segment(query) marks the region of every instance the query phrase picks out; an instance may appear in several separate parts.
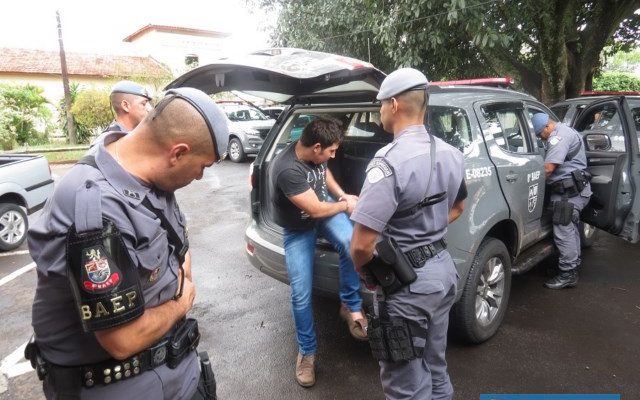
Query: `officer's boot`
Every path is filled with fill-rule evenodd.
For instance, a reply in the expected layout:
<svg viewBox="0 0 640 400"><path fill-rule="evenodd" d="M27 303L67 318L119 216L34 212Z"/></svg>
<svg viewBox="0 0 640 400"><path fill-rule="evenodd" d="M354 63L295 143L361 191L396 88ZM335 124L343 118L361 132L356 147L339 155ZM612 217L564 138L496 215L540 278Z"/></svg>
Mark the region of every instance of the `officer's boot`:
<svg viewBox="0 0 640 400"><path fill-rule="evenodd" d="M578 281L578 275L577 270L574 269L569 271L562 271L553 278L544 283L544 286L551 289L556 289L571 288L576 286Z"/></svg>

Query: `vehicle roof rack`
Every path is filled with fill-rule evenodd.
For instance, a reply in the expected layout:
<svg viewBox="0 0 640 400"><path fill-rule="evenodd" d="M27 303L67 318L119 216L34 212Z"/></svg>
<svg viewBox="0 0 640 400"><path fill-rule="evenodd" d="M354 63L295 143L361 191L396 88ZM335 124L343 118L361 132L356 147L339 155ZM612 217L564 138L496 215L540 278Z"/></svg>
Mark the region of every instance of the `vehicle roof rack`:
<svg viewBox="0 0 640 400"><path fill-rule="evenodd" d="M580 96L604 96L627 95L631 95L635 96L640 95L640 91L588 91L584 90L579 92Z"/></svg>
<svg viewBox="0 0 640 400"><path fill-rule="evenodd" d="M474 86L487 86L494 87L507 88L514 84L514 80L509 77L497 77L493 78L480 78L460 80L443 81L439 81L429 82L430 85L441 86L457 85Z"/></svg>

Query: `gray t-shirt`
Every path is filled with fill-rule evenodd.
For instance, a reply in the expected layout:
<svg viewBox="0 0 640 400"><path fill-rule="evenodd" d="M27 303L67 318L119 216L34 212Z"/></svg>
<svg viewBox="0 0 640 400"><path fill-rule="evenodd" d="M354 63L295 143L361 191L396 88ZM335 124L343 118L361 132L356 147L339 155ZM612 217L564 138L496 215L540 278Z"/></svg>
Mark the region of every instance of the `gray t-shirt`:
<svg viewBox="0 0 640 400"><path fill-rule="evenodd" d="M296 141L290 144L274 158L271 175L274 189L274 221L285 228L296 230L304 230L313 228L314 220L305 212L297 207L288 198L313 189L319 200L328 201L328 193L326 179L327 163L316 164L298 159L295 152Z"/></svg>

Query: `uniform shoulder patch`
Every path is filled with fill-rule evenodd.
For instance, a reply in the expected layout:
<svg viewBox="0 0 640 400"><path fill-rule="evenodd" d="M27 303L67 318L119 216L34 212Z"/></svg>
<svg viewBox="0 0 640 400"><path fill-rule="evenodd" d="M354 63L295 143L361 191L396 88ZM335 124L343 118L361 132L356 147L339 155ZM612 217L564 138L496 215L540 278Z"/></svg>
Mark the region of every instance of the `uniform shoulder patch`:
<svg viewBox="0 0 640 400"><path fill-rule="evenodd" d="M393 175L393 170L386 160L382 158L374 158L367 167L367 180L371 183L375 183L386 177Z"/></svg>
<svg viewBox="0 0 640 400"><path fill-rule="evenodd" d="M549 139L549 144L553 146L553 145L557 145L562 139L561 137L555 136Z"/></svg>

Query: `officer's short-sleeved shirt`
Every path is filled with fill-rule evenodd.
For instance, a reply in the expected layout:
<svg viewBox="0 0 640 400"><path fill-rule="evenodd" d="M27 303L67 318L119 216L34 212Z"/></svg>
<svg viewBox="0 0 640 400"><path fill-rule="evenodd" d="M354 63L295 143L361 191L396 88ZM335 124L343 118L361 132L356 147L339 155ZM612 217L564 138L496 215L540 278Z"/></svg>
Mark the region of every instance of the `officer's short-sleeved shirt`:
<svg viewBox="0 0 640 400"><path fill-rule="evenodd" d="M298 159L295 152L296 141L286 147L274 160L271 174L274 190L274 219L279 225L289 229L298 230L312 229L315 221L305 212L290 201L289 197L304 193L312 188L320 201L328 201L328 195L326 177L327 163L317 164L303 161Z"/></svg>
<svg viewBox="0 0 640 400"><path fill-rule="evenodd" d="M585 150L580 134L570 127L562 123L557 123L556 128L551 134L547 142L547 150L545 158L545 163L551 163L559 165L548 179L550 183L571 177L571 172L578 170L583 170L587 168L587 163ZM573 151L580 146L579 151L572 159L565 161L566 156Z"/></svg>
<svg viewBox="0 0 640 400"><path fill-rule="evenodd" d="M356 207L351 216L352 220L383 234L392 236L404 251L435 242L445 236L448 223L448 212L456 201L464 199L458 195L463 185L463 153L434 136L436 148L435 173L432 178L428 194L426 191L431 170L430 151L430 137L422 124L408 127L391 143L379 150L368 166L366 178ZM397 210L401 211L412 208L425 198L446 191L445 201L422 208L412 215L399 218L394 216Z"/></svg>
<svg viewBox="0 0 640 400"><path fill-rule="evenodd" d="M107 136L111 133L115 132L119 132L128 133L128 130L122 126L115 120L99 135L99 136L94 139L90 146L93 147L99 143L102 143L106 137Z"/></svg>
<svg viewBox="0 0 640 400"><path fill-rule="evenodd" d="M146 196L153 206L163 212L178 235L184 237L186 220L180 210L173 194L156 190L122 169L103 146L121 137L124 133L112 133L92 151L99 169L83 164L75 165L56 186L54 193L45 206L42 216L33 224L28 233L29 250L37 266L38 281L32 312L32 323L39 346L45 359L59 365L85 365L103 361L111 357L100 345L92 332L84 333L66 270L66 239L69 228L80 218L99 221L101 216L114 222L135 265L141 284L146 308L154 307L171 300L178 288L179 257L174 246L169 244L167 234L157 217L141 203ZM142 375L107 386L120 390L131 385L142 385L159 380L164 384L164 394L173 393L175 398L185 390L194 391L200 373L195 353L173 370L164 365ZM85 389L93 399L103 389Z"/></svg>

